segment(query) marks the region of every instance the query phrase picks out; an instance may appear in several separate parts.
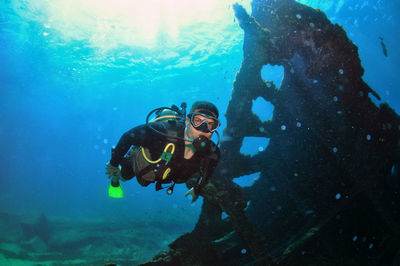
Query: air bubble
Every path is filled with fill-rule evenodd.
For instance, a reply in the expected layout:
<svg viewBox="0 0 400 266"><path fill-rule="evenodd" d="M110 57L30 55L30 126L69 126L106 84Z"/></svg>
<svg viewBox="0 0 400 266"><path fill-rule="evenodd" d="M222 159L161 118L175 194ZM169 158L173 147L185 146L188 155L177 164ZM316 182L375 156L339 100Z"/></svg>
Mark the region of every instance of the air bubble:
<svg viewBox="0 0 400 266"><path fill-rule="evenodd" d="M335 148L334 146L333 151L335 154L338 150L338 148L336 147Z"/></svg>
<svg viewBox="0 0 400 266"><path fill-rule="evenodd" d="M302 18L301 14L297 14L296 17L297 19L301 19Z"/></svg>
<svg viewBox="0 0 400 266"><path fill-rule="evenodd" d="M266 86L269 88L272 86L270 82L267 82Z"/></svg>
<svg viewBox="0 0 400 266"><path fill-rule="evenodd" d="M228 169L224 168L223 169L222 168L220 172L223 174L227 174L228 173Z"/></svg>
<svg viewBox="0 0 400 266"><path fill-rule="evenodd" d="M309 23L310 27L314 28L315 26L316 25L312 22Z"/></svg>
<svg viewBox="0 0 400 266"><path fill-rule="evenodd" d="M103 142L104 144L108 144L108 139L104 139Z"/></svg>
<svg viewBox="0 0 400 266"><path fill-rule="evenodd" d="M300 128L302 124L300 123L302 122L297 122L296 125L299 129Z"/></svg>
<svg viewBox="0 0 400 266"><path fill-rule="evenodd" d="M290 71L293 75L295 72L296 71L292 68L291 67Z"/></svg>
<svg viewBox="0 0 400 266"><path fill-rule="evenodd" d="M344 74L344 70L343 69L339 69L339 72L342 76Z"/></svg>
<svg viewBox="0 0 400 266"><path fill-rule="evenodd" d="M339 110L338 112L337 110L337 114L341 115L343 112Z"/></svg>
<svg viewBox="0 0 400 266"><path fill-rule="evenodd" d="M262 127L260 127L259 130L260 132L264 132L266 130Z"/></svg>
<svg viewBox="0 0 400 266"><path fill-rule="evenodd" d="M337 102L338 101L338 97L336 96L334 96L333 99L334 102Z"/></svg>
<svg viewBox="0 0 400 266"><path fill-rule="evenodd" d="M339 90L343 91L344 90L344 86L342 85L340 85L338 86Z"/></svg>
<svg viewBox="0 0 400 266"><path fill-rule="evenodd" d="M361 90L359 94L361 97L364 96L364 92L362 91Z"/></svg>
<svg viewBox="0 0 400 266"><path fill-rule="evenodd" d="M370 249L374 248L373 247L373 243L370 243L369 248Z"/></svg>
<svg viewBox="0 0 400 266"><path fill-rule="evenodd" d="M305 214L308 215L312 214L315 212L312 210L306 210Z"/></svg>
<svg viewBox="0 0 400 266"><path fill-rule="evenodd" d="M258 146L258 151L261 152L265 149L264 148L260 146L259 148Z"/></svg>
<svg viewBox="0 0 400 266"><path fill-rule="evenodd" d="M318 80L313 80L314 85L315 84L318 83Z"/></svg>
<svg viewBox="0 0 400 266"><path fill-rule="evenodd" d="M335 197L337 200L341 198L341 194L339 193L338 194L337 193Z"/></svg>
<svg viewBox="0 0 400 266"><path fill-rule="evenodd" d="M285 131L286 130L286 126L284 125L282 125L281 128L282 131Z"/></svg>
<svg viewBox="0 0 400 266"><path fill-rule="evenodd" d="M247 252L247 250L246 249L242 249L241 252L242 254L246 254Z"/></svg>
<svg viewBox="0 0 400 266"><path fill-rule="evenodd" d="M352 240L353 240L353 242L357 241L358 237L356 236L354 236Z"/></svg>
<svg viewBox="0 0 400 266"><path fill-rule="evenodd" d="M371 139L371 135L369 133L366 137L366 138L369 142Z"/></svg>

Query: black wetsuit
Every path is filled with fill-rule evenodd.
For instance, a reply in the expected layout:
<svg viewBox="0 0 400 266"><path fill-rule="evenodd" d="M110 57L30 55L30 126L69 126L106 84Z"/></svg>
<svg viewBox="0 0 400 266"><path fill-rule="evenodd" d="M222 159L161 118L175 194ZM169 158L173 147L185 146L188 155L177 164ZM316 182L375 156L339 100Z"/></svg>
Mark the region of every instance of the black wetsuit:
<svg viewBox="0 0 400 266"><path fill-rule="evenodd" d="M141 146L149 149L151 156L150 160L156 160L161 156L167 144L173 142L175 145L175 151L171 160L168 164L168 167L171 168L169 182L182 183L186 182L191 176L200 171L201 173L201 182L194 187L197 195L211 176L220 158L220 152L218 147L213 143L208 151L203 153L197 152L189 159L184 158L185 143L183 139L169 138L154 131L145 125L140 125L124 133L112 153L112 157L110 161L111 165L116 166L121 165L121 169L122 177L126 180L130 179L137 174L132 167L132 158L126 155L132 146L137 147ZM184 134L185 124L181 122L171 121L162 123L156 122L151 125L159 131L167 133L167 129L174 132L179 137L183 138ZM141 176L137 176L139 182Z"/></svg>

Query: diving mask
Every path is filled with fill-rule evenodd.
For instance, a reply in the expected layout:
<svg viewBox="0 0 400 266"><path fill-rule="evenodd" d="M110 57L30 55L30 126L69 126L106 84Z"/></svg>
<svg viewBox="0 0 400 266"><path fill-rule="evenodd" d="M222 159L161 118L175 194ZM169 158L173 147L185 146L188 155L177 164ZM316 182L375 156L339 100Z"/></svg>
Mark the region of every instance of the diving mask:
<svg viewBox="0 0 400 266"><path fill-rule="evenodd" d="M198 130L205 133L211 133L215 131L219 128L220 124L219 120L213 116L207 115L203 113L197 112L195 112L188 115L190 119L191 125Z"/></svg>

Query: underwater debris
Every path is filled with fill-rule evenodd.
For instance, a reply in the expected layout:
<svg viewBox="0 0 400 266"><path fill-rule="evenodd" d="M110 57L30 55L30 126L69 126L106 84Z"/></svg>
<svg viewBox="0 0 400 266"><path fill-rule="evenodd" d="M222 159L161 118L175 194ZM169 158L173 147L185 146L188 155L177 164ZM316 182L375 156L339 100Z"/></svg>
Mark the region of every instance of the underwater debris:
<svg viewBox="0 0 400 266"><path fill-rule="evenodd" d="M47 243L50 238L52 234L52 228L45 214L43 212L35 223L33 224L25 223L21 223L21 227L25 237L28 240L37 237L39 238L46 243Z"/></svg>
<svg viewBox="0 0 400 266"><path fill-rule="evenodd" d="M342 265L350 261L354 264L390 265L395 259L387 254L395 254L400 248L397 242L400 235L399 192L387 182L391 174L393 165L399 165L400 144L400 118L386 103L377 107L368 96L369 92L380 100L380 96L361 79L364 73L358 53L358 49L347 36L344 28L330 22L324 13L292 0L281 1L271 0L253 0L251 16L239 5L235 3L234 8L237 21L245 33L243 47L244 59L234 81L231 99L226 112L227 126L224 130L229 136L229 141L221 142L221 161L213 177L202 193L204 199L201 214L193 231L182 236L169 245L170 249L144 265L243 265L247 264L274 265ZM244 138L251 136L270 138L269 146L263 151L251 157L239 153ZM261 78L261 68L267 64L284 66L285 76L279 89ZM262 122L252 111L252 104L259 96L274 105L274 114L271 120ZM355 233L373 239L374 257L369 256L369 246L355 248L351 240ZM257 172L261 173L258 181L252 186L242 189L231 180ZM221 220L221 212L227 213L229 217ZM291 130L291 125L297 125L296 130Z"/></svg>
<svg viewBox="0 0 400 266"><path fill-rule="evenodd" d="M385 44L382 37L379 37L380 41L380 42L382 49L383 54L387 57L388 56L388 52Z"/></svg>

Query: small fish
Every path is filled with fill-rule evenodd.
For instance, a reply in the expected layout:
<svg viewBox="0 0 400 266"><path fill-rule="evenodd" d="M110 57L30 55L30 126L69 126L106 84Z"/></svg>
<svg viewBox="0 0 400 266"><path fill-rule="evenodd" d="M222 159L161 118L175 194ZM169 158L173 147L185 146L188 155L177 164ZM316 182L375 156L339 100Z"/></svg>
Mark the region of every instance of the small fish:
<svg viewBox="0 0 400 266"><path fill-rule="evenodd" d="M379 37L382 48L383 53L387 58L388 54L387 49L385 43L383 42L383 38L381 37Z"/></svg>

